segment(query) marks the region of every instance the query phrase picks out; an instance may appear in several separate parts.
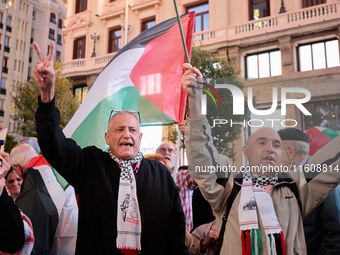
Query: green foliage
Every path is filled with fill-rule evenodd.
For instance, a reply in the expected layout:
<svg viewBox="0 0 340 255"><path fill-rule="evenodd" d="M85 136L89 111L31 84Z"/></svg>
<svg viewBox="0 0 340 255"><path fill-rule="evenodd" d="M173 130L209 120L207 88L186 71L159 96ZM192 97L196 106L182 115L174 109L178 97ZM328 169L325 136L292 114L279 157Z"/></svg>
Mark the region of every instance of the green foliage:
<svg viewBox="0 0 340 255"><path fill-rule="evenodd" d="M15 84L12 94L13 108L12 113L13 111L12 119L18 123L18 133L23 136L32 137L36 137L35 118L34 118L38 105L37 97L40 95L40 91L34 79L32 78L25 82ZM72 85L70 79L66 78L61 75L62 69L62 63L58 60L54 63L54 67L56 75L55 90L56 106L59 107L61 119L60 125L63 129L70 120L79 106L80 102L75 99L71 91Z"/></svg>
<svg viewBox="0 0 340 255"><path fill-rule="evenodd" d="M5 152L10 153L13 148L19 143L17 141L16 143L14 136L8 135L6 135L6 139L4 149Z"/></svg>

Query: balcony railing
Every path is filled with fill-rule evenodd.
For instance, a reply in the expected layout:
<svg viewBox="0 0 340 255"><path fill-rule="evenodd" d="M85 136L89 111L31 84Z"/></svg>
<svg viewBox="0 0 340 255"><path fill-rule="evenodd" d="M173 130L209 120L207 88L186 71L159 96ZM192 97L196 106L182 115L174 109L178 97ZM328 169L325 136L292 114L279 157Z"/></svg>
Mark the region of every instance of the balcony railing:
<svg viewBox="0 0 340 255"><path fill-rule="evenodd" d="M8 73L8 68L6 67L2 67L2 72L4 73Z"/></svg>
<svg viewBox="0 0 340 255"><path fill-rule="evenodd" d="M6 31L8 32L12 32L12 27L8 26L6 26Z"/></svg>
<svg viewBox="0 0 340 255"><path fill-rule="evenodd" d="M307 8L301 9L297 11L284 13L255 20L240 24L199 32L194 34L194 38L193 41L195 45L204 45L213 43L233 40L251 36L254 36L274 31L287 29L333 19L339 19L340 5L340 1L314 6Z"/></svg>
<svg viewBox="0 0 340 255"><path fill-rule="evenodd" d="M55 40L54 35L53 34L49 34L49 39L54 40Z"/></svg>
<svg viewBox="0 0 340 255"><path fill-rule="evenodd" d="M10 47L6 46L4 46L4 51L9 53L10 51Z"/></svg>
<svg viewBox="0 0 340 255"><path fill-rule="evenodd" d="M0 23L0 29L3 29L3 23Z"/></svg>
<svg viewBox="0 0 340 255"><path fill-rule="evenodd" d="M63 71L63 74L66 74L71 73L78 70L78 71L82 71L91 70L98 68L102 68L114 57L116 53L111 53L109 54L97 57L84 59L76 59L65 63Z"/></svg>
<svg viewBox="0 0 340 255"><path fill-rule="evenodd" d="M3 117L4 115L4 110L0 110L0 116Z"/></svg>
<svg viewBox="0 0 340 255"><path fill-rule="evenodd" d="M0 90L0 94L5 95L6 95L6 89L2 88Z"/></svg>

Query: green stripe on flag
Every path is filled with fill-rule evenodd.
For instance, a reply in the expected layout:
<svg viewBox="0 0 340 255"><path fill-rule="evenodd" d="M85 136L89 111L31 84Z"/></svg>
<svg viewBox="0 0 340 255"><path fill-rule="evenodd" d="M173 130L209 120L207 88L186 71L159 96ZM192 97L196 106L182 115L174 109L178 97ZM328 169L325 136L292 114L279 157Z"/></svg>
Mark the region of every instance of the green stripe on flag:
<svg viewBox="0 0 340 255"><path fill-rule="evenodd" d="M64 191L68 188L69 184L52 166L51 165L51 169L56 178L58 183L60 184Z"/></svg>
<svg viewBox="0 0 340 255"><path fill-rule="evenodd" d="M339 131L338 131L331 129L327 128L322 131L329 139L329 140L333 140L335 137L339 136Z"/></svg>
<svg viewBox="0 0 340 255"><path fill-rule="evenodd" d="M107 130L109 116L112 109L119 110L131 110L140 111L141 115L142 126L155 125L169 125L174 124L174 121L145 97L140 95L140 93L135 86L129 86L121 89L116 93L104 99L97 105L77 128L72 135L71 138L75 140L80 147L85 147L89 145L94 145L104 150L107 148L105 140L105 133Z"/></svg>

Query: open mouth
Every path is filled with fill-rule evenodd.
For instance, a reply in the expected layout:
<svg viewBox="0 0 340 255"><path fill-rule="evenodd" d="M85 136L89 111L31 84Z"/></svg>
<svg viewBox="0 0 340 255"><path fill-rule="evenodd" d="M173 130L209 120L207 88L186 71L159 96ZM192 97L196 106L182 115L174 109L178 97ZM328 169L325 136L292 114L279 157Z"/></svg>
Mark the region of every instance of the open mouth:
<svg viewBox="0 0 340 255"><path fill-rule="evenodd" d="M133 143L125 142L121 143L120 142L120 146L128 147L132 147L133 145Z"/></svg>
<svg viewBox="0 0 340 255"><path fill-rule="evenodd" d="M169 161L171 161L171 158L168 156L164 156L164 160L165 159Z"/></svg>
<svg viewBox="0 0 340 255"><path fill-rule="evenodd" d="M273 157L268 156L264 158L266 161L275 161Z"/></svg>

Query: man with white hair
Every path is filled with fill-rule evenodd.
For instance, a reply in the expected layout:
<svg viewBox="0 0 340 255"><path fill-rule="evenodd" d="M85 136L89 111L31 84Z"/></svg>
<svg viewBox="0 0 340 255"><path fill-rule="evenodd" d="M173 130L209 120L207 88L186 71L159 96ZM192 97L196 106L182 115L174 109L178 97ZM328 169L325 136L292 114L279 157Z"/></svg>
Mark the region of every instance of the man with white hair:
<svg viewBox="0 0 340 255"><path fill-rule="evenodd" d="M175 162L176 158L176 151L175 147L170 143L169 142L161 144L156 150L156 153L163 155L169 166L172 172L174 171Z"/></svg>
<svg viewBox="0 0 340 255"><path fill-rule="evenodd" d="M22 176L23 180L20 194L16 200L16 204L31 220L36 240L31 254L74 254L76 241L78 210L74 190L72 186L68 186L65 191L57 180L49 164L43 156L38 156L33 148L27 144L21 144L11 150L10 157L12 166L19 176Z"/></svg>

